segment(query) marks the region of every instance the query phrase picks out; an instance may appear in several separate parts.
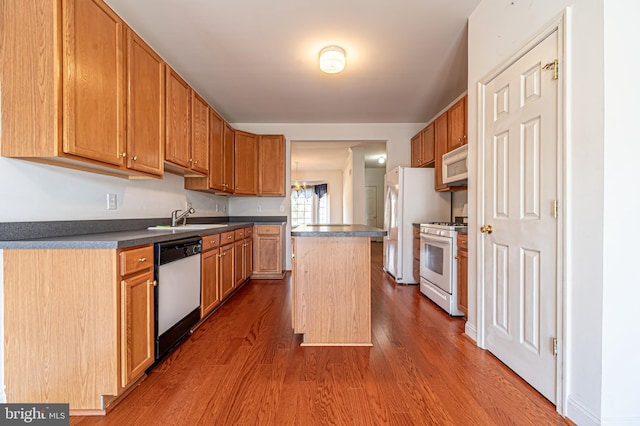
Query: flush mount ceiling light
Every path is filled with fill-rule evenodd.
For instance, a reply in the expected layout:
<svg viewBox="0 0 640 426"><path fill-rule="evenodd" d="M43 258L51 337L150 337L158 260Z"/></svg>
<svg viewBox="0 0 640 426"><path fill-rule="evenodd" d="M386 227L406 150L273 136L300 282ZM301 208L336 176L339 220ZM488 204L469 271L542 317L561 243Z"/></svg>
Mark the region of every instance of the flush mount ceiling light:
<svg viewBox="0 0 640 426"><path fill-rule="evenodd" d="M384 164L386 160L387 159L383 156L380 156L377 161L378 161L379 164Z"/></svg>
<svg viewBox="0 0 640 426"><path fill-rule="evenodd" d="M338 46L327 46L320 51L319 58L319 65L321 70L326 73L333 74L341 72L345 67L346 63L345 50Z"/></svg>

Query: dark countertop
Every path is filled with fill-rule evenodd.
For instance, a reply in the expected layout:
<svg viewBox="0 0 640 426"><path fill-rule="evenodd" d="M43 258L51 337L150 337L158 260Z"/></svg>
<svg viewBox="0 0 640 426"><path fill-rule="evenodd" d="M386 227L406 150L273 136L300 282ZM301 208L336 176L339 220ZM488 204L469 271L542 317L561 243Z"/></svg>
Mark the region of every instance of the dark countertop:
<svg viewBox="0 0 640 426"><path fill-rule="evenodd" d="M116 249L148 244L163 242L190 237L214 234L253 225L253 222L233 222L221 227L206 229L197 229L181 230L177 229L157 230L151 230L145 229L128 231L110 232L69 236L53 237L37 239L10 241L0 241L0 249L72 249L77 248L100 249Z"/></svg>
<svg viewBox="0 0 640 426"><path fill-rule="evenodd" d="M274 224L281 225L286 224L286 217L234 217L216 218L190 217L187 224L214 224L225 225L220 227L205 229L177 229L147 230L149 226L166 225L167 219L135 219L83 221L0 223L0 249L69 249L78 248L101 249L117 249L169 241L189 237L215 234L257 224Z"/></svg>
<svg viewBox="0 0 640 426"><path fill-rule="evenodd" d="M292 230L291 235L295 237L331 237L335 236L344 237L379 237L384 236L388 233L383 229L362 225L332 224L328 224L326 225L302 225L297 227Z"/></svg>

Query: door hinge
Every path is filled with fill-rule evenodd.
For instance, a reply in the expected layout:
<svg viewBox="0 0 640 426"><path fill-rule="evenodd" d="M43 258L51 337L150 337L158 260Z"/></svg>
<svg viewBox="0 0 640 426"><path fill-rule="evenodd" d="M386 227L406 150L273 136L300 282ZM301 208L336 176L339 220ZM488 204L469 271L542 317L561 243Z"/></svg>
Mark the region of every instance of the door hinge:
<svg viewBox="0 0 640 426"><path fill-rule="evenodd" d="M552 206L553 214L554 219L557 219L558 213L558 204L557 200L553 200Z"/></svg>
<svg viewBox="0 0 640 426"><path fill-rule="evenodd" d="M556 356L557 356L558 352L558 342L557 338L553 338L552 340L552 344L553 348L552 347L553 355Z"/></svg>
<svg viewBox="0 0 640 426"><path fill-rule="evenodd" d="M553 61L547 64L542 68L546 70L553 68L553 79L556 80L558 79L558 61L559 60L555 59Z"/></svg>

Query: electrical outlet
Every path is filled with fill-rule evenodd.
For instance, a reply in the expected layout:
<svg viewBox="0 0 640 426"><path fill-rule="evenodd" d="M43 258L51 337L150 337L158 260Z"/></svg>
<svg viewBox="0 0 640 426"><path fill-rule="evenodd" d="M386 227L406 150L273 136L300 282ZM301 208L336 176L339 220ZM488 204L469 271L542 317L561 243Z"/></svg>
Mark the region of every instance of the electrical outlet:
<svg viewBox="0 0 640 426"><path fill-rule="evenodd" d="M185 203L185 207L186 207L185 211L187 211L192 208L192 203L187 200Z"/></svg>
<svg viewBox="0 0 640 426"><path fill-rule="evenodd" d="M226 205L223 204L222 209L223 212L226 212Z"/></svg>
<svg viewBox="0 0 640 426"><path fill-rule="evenodd" d="M257 212L261 212L261 205L257 205Z"/></svg>
<svg viewBox="0 0 640 426"><path fill-rule="evenodd" d="M280 205L280 209L279 207L280 212L284 212L285 211L285 207L284 205Z"/></svg>
<svg viewBox="0 0 640 426"><path fill-rule="evenodd" d="M219 206L217 202L215 205L215 212L219 212Z"/></svg>
<svg viewBox="0 0 640 426"><path fill-rule="evenodd" d="M108 193L107 196L107 210L117 210L117 194Z"/></svg>

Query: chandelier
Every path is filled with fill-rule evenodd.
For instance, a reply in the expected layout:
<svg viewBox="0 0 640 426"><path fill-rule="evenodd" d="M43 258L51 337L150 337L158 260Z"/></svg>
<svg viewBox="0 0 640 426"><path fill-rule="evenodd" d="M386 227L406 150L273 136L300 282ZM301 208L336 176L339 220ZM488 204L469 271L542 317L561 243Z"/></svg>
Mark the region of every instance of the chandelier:
<svg viewBox="0 0 640 426"><path fill-rule="evenodd" d="M298 162L296 162L296 167L295 182L291 190L291 195L293 199L297 199L301 197L308 199L312 196L312 192L306 186L305 181L301 186L298 179Z"/></svg>

